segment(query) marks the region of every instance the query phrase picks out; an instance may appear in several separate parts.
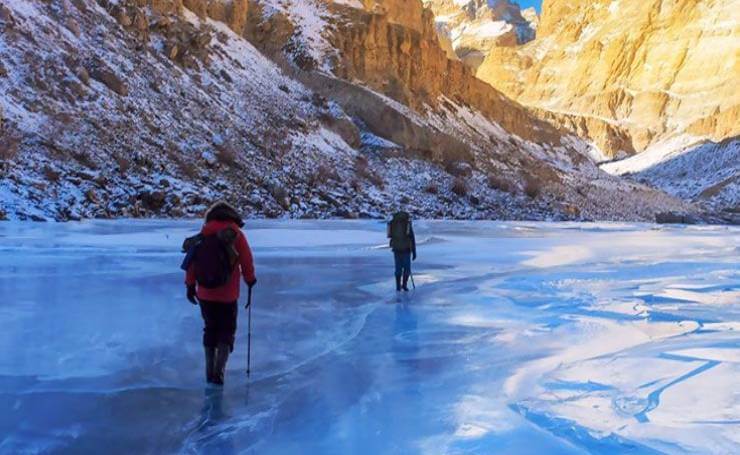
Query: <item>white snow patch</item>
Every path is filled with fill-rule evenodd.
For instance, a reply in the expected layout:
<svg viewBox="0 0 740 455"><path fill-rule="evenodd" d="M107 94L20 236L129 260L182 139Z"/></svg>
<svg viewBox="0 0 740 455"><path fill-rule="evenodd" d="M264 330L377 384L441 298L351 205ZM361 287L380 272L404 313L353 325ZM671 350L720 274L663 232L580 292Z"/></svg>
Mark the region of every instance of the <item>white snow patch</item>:
<svg viewBox="0 0 740 455"><path fill-rule="evenodd" d="M620 175L642 171L681 154L688 149L706 140L706 138L688 135L680 135L664 141L654 144L642 152L625 159L602 165L601 168L608 173L615 175Z"/></svg>
<svg viewBox="0 0 740 455"><path fill-rule="evenodd" d="M335 54L336 50L328 41L324 35L330 26L327 20L329 13L325 2L318 0L266 0L265 5L288 16L295 25L300 34L299 38L311 57L316 61L321 69L326 72L331 72L331 65L328 58ZM265 14L269 15L273 12L266 8ZM357 0L346 0L353 3Z"/></svg>
<svg viewBox="0 0 740 455"><path fill-rule="evenodd" d="M330 0L334 3L339 4L358 9L364 9L364 6L361 1L357 0Z"/></svg>

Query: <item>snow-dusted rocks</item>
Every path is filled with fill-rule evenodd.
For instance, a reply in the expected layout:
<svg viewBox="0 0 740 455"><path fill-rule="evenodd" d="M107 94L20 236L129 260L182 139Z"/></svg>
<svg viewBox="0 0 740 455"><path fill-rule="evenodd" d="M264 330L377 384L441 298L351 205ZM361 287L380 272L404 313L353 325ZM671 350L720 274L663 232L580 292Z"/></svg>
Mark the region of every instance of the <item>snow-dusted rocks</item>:
<svg viewBox="0 0 740 455"><path fill-rule="evenodd" d="M652 146L645 151L630 158L605 164L601 168L612 174L621 175L660 188L669 193L684 199L694 201L714 211L726 211L725 216L738 222L738 210L740 202L740 141L737 137L728 139L718 143L692 136L681 136L674 139Z"/></svg>
<svg viewBox="0 0 740 455"><path fill-rule="evenodd" d="M89 1L53 3L27 1L9 3L3 24L11 17L15 25L2 34L0 52L9 74L1 79L4 141L18 137L17 153L3 164L0 192L3 210L11 218L73 219L83 217L140 216L197 214L215 198L223 197L233 200L254 216L284 214L280 203L271 196L268 183L276 179L302 196L317 165L323 164L349 172L356 152L346 143L323 133L322 119L329 114L327 107L313 102L312 92L283 74L279 68L223 23L201 18L188 10L149 10L137 7L135 2L97 3ZM129 17L144 17L149 25L145 34L132 27L137 21L120 20L122 10ZM70 17L80 25L80 36L69 32L65 25ZM259 208L251 194L261 194Z"/></svg>

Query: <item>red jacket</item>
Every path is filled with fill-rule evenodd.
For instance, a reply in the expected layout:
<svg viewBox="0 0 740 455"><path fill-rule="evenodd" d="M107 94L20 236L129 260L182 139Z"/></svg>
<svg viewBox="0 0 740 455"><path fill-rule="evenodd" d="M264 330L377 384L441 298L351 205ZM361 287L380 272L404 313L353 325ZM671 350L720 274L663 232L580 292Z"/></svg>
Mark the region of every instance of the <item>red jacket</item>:
<svg viewBox="0 0 740 455"><path fill-rule="evenodd" d="M255 272L251 250L247 241L246 237L234 222L228 221L213 220L204 225L201 232L204 235L212 235L226 228L232 228L238 233L234 245L238 253L238 260L235 266L229 282L219 288L209 289L198 286L197 291L197 296L199 300L211 301L227 303L235 302L239 299L240 287L239 279L240 273L237 273L240 268L241 275L246 283L255 281ZM195 264L191 264L186 273L185 281L187 286L196 284Z"/></svg>

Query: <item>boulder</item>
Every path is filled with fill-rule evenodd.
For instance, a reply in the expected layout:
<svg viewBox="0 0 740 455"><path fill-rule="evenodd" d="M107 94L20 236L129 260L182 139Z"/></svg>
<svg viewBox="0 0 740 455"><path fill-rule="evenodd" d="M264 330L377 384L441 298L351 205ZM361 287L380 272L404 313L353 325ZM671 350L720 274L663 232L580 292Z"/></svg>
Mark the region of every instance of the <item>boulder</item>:
<svg viewBox="0 0 740 455"><path fill-rule="evenodd" d="M355 149L359 148L361 144L361 138L360 131L351 119L346 116L336 117L332 115L326 115L321 117L322 124L338 135L351 147Z"/></svg>
<svg viewBox="0 0 740 455"><path fill-rule="evenodd" d="M0 19L8 29L13 28L15 24L15 18L14 18L11 10L6 6L0 3Z"/></svg>
<svg viewBox="0 0 740 455"><path fill-rule="evenodd" d="M68 18L66 21L66 25L69 30L77 37L79 37L81 32L79 24L76 20L72 18Z"/></svg>
<svg viewBox="0 0 740 455"><path fill-rule="evenodd" d="M179 52L179 48L177 44L178 43L170 42L165 45L165 53L169 59L174 60L177 58Z"/></svg>
<svg viewBox="0 0 740 455"><path fill-rule="evenodd" d="M128 88L125 82L112 70L103 63L100 63L92 68L89 72L90 77L105 85L110 90L121 96L127 96L128 92Z"/></svg>
<svg viewBox="0 0 740 455"><path fill-rule="evenodd" d="M75 74L78 79L83 83L86 85L89 85L89 79L90 77L88 72L84 67L80 66L79 66L75 68Z"/></svg>

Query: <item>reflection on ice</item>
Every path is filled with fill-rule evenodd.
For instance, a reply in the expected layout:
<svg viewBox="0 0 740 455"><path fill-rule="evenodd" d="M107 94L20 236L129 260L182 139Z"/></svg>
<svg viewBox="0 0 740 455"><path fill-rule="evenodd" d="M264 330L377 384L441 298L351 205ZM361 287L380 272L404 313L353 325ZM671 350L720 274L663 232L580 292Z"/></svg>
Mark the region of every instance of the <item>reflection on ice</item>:
<svg viewBox="0 0 740 455"><path fill-rule="evenodd" d="M201 376L200 323L198 311L184 300L179 264L181 238L197 228L198 222L152 221L117 221L62 224L0 224L0 325L0 406L0 453L64 451L267 453L436 453L740 452L740 397L736 391L740 368L740 230L723 227L660 227L628 224L416 222L420 259L415 265L416 290L399 296L393 290L390 253L385 246L384 225L376 222L252 222L245 231L255 249L259 279L253 314L252 380L245 378L245 332L241 329L224 390L204 389Z"/></svg>

